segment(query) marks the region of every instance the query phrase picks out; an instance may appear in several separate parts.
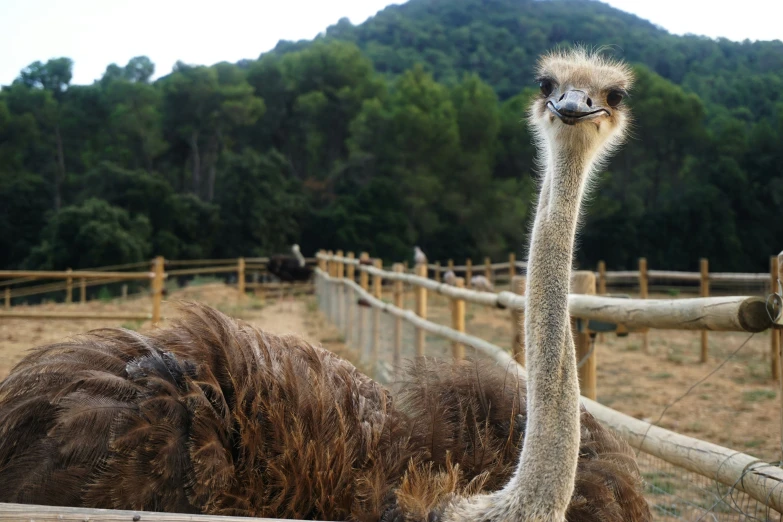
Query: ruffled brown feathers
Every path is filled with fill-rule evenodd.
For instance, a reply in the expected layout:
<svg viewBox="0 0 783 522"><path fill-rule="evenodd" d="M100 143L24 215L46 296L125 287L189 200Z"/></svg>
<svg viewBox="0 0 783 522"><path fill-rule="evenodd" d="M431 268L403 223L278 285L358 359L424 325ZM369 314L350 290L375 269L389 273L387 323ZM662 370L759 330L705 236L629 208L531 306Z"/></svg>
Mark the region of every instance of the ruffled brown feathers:
<svg viewBox="0 0 783 522"><path fill-rule="evenodd" d="M413 455L407 422L393 407L388 393L345 361L294 336L270 336L202 305L185 306L183 319L172 326L146 335L118 329L96 331L72 341L40 348L21 362L0 386L0 501L288 518L373 519Z"/></svg>
<svg viewBox="0 0 783 522"><path fill-rule="evenodd" d="M432 478L421 478L421 469L415 474L410 472L397 492L398 514L388 520L425 521L435 519L452 496L466 496L498 490L509 480L519 456L526 424L526 386L516 367L505 370L489 362L471 360L455 363L423 358L411 364L407 370L407 377L400 388L398 407L416 422L416 443L427 451L426 471ZM643 495L643 483L633 452L627 444L601 425L592 415L582 408L580 449L575 488L566 515L568 522L638 522L652 520L650 509ZM439 484L436 495L422 484L429 482Z"/></svg>
<svg viewBox="0 0 783 522"><path fill-rule="evenodd" d="M0 386L0 501L75 506L283 518L376 521L422 521L435 517L453 495L470 495L501 488L513 470L521 445L526 413L524 380L491 363L470 361L455 364L423 358L410 363L397 398L342 359L299 338L267 334L202 305L187 304L180 321L146 335L119 329L96 330L72 341L38 348L19 364ZM635 461L627 447L583 411L581 454L576 487L568 514L568 521L642 521L650 519Z"/></svg>

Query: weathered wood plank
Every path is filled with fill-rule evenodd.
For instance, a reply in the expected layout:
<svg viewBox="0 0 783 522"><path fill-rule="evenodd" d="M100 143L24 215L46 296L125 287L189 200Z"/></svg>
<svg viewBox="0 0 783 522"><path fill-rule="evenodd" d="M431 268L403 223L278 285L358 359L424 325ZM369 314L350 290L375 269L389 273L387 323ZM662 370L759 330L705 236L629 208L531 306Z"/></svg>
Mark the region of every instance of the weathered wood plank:
<svg viewBox="0 0 783 522"><path fill-rule="evenodd" d="M291 520L252 518L248 517L220 516L137 511L81 508L7 503L0 503L0 520L11 521L33 521L37 522L56 521L72 521L81 522L90 521L123 522L149 522L153 521L180 522L291 522Z"/></svg>

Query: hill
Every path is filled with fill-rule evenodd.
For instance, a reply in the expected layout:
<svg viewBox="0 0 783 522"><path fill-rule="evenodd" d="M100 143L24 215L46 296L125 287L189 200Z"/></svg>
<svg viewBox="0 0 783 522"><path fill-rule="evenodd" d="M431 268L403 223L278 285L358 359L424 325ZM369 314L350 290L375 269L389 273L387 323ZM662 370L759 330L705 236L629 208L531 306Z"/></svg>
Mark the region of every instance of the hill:
<svg viewBox="0 0 783 522"><path fill-rule="evenodd" d="M642 63L661 76L696 93L708 104L717 104L742 113L751 101L766 103L762 109L755 104L750 114L769 114L783 91L780 74L783 69L783 42L737 42L691 35L675 36L645 20L594 0L462 0L447 2L436 0L413 0L404 4L390 6L358 27L345 18L327 29L325 38L349 41L356 44L372 61L376 70L384 74L399 75L421 62L440 82L455 83L466 73L475 73L494 88L502 100L518 94L521 86L530 84L536 57L555 46L568 46L576 42L596 47L607 46L619 57L635 63ZM307 42L280 42L276 52L305 47ZM748 99L749 86L755 95ZM748 85L748 77L753 77L752 86Z"/></svg>
<svg viewBox="0 0 783 522"><path fill-rule="evenodd" d="M553 47L579 43L604 47L633 63L638 80L629 100L636 122L632 139L609 165L589 208L578 255L583 267L604 258L611 268L632 267L639 256L646 256L652 268L694 269L700 257L710 257L712 270L764 271L769 255L779 250L783 224L774 211L783 200L783 99L783 44L779 42L744 43L674 36L636 17L593 1L415 0L388 8L358 27L342 19L314 42L281 42L274 51L240 64L220 63L210 67L178 64L170 75L151 83L154 66L145 56L132 59L126 66L109 65L103 78L91 86L70 86L72 60L65 58L32 64L0 92L0 236L0 267L72 268L133 262L158 254L174 259L266 255L298 241L306 255L325 245L369 251L386 259L406 258L417 243L434 259L522 254L535 186L534 151L522 117L536 91L532 71L537 55Z"/></svg>

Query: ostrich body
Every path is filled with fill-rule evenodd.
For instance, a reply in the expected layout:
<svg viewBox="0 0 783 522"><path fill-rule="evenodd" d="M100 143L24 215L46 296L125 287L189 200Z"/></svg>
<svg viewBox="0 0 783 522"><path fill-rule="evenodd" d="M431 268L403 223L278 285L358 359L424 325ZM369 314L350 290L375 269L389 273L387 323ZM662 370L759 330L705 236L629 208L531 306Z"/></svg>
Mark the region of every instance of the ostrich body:
<svg viewBox="0 0 783 522"><path fill-rule="evenodd" d="M121 329L98 330L71 341L35 349L0 384L0 501L109 508L268 517L395 522L555 521L584 522L645 522L652 518L641 491L641 480L631 450L581 409L567 306L571 257L579 204L590 167L622 135L626 113L607 100L607 93L627 88L631 78L624 68L581 52L546 57L541 64L543 97L532 105L531 115L546 165L529 258L526 320L528 381L491 363L415 360L402 380L397 397L340 358L297 337L270 335L201 305L189 305L178 322L145 335ZM579 115L579 87L595 109L609 103L605 114Z"/></svg>
<svg viewBox="0 0 783 522"><path fill-rule="evenodd" d="M457 276L453 270L449 270L444 274L443 279L444 283L448 284L453 286L456 285Z"/></svg>
<svg viewBox="0 0 783 522"><path fill-rule="evenodd" d="M274 255L270 257L267 266L267 270L284 282L298 282L309 281L313 273L312 267L306 266L306 260L302 255L298 245L294 244L291 249L293 255Z"/></svg>
<svg viewBox="0 0 783 522"><path fill-rule="evenodd" d="M476 289L483 291L489 292L494 291L494 287L492 283L483 275L476 275L471 277L471 286Z"/></svg>

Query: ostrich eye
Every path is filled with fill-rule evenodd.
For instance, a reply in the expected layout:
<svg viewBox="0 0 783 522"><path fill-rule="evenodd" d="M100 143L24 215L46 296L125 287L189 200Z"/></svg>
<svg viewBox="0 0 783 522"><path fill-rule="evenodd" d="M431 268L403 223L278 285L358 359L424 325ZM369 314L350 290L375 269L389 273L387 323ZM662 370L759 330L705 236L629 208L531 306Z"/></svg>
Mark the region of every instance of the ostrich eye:
<svg viewBox="0 0 783 522"><path fill-rule="evenodd" d="M608 93L607 98L607 103L611 108L617 107L621 103L625 96L624 92L620 90L613 90Z"/></svg>
<svg viewBox="0 0 783 522"><path fill-rule="evenodd" d="M539 79L539 84L541 92L544 96L549 96L553 92L554 88L554 84L552 80L547 78Z"/></svg>

